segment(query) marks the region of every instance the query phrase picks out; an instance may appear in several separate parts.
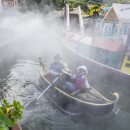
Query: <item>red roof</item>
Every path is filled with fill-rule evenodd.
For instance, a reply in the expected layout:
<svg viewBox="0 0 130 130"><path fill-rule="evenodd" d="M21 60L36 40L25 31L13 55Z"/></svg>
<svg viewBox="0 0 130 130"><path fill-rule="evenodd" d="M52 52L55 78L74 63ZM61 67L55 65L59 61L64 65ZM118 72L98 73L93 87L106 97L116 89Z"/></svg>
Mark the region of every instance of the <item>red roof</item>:
<svg viewBox="0 0 130 130"><path fill-rule="evenodd" d="M124 45L120 42L112 40L108 39L110 40L102 39L98 39L100 40L96 40L93 44L93 46L103 49L114 52L121 51L125 49L125 45Z"/></svg>

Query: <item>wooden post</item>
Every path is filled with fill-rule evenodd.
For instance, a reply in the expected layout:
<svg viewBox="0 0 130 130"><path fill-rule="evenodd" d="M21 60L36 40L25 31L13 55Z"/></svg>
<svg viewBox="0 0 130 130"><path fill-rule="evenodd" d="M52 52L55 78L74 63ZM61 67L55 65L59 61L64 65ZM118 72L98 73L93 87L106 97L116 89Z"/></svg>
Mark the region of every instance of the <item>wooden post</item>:
<svg viewBox="0 0 130 130"><path fill-rule="evenodd" d="M70 5L66 4L66 31L69 31L70 27L70 19L69 10L69 6Z"/></svg>
<svg viewBox="0 0 130 130"><path fill-rule="evenodd" d="M82 15L80 6L79 5L78 10L79 21L81 34L82 36L84 33L84 27Z"/></svg>
<svg viewBox="0 0 130 130"><path fill-rule="evenodd" d="M64 25L66 29L66 0L64 0Z"/></svg>

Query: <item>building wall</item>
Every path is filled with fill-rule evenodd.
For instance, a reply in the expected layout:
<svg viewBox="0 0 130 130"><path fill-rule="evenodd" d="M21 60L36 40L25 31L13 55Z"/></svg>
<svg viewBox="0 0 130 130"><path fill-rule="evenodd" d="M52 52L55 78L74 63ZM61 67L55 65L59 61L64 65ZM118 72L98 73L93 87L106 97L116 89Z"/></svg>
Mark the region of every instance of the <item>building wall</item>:
<svg viewBox="0 0 130 130"><path fill-rule="evenodd" d="M99 48L87 45L88 44L81 43L79 42L74 48L76 51L82 55L86 56L84 57L89 57L89 58L94 60L98 62L106 65L116 69L120 69L120 65L122 57L122 52L115 52L109 51ZM74 44L76 44L75 42Z"/></svg>
<svg viewBox="0 0 130 130"><path fill-rule="evenodd" d="M122 44L126 45L125 44L127 39L128 34L130 31L130 23L124 23L120 24L118 21L110 20L105 20L102 24L102 19L97 19L87 18L89 19L84 19L85 35L104 39L109 39L122 42Z"/></svg>
<svg viewBox="0 0 130 130"><path fill-rule="evenodd" d="M2 5L4 9L15 8L19 7L18 6L18 0L2 0Z"/></svg>
<svg viewBox="0 0 130 130"><path fill-rule="evenodd" d="M0 11L2 11L2 0L0 0Z"/></svg>

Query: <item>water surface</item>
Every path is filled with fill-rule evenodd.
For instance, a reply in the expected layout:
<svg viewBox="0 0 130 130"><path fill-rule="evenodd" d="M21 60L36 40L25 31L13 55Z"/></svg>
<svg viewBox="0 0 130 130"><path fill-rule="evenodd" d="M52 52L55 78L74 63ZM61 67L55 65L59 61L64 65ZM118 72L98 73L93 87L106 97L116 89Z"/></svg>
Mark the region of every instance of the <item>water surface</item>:
<svg viewBox="0 0 130 130"><path fill-rule="evenodd" d="M70 117L66 115L65 115L55 107L46 99L44 95L43 95L37 103L37 104L28 110L25 109L24 115L22 120L20 122L24 130L77 130L128 130L130 127L129 123L130 117L130 115L129 104L124 103L124 105L119 104L119 108L114 115L101 118L95 118L93 119L81 117ZM1 99L6 98L10 100L11 102L14 98L15 99L24 103L28 101L33 98L37 97L41 92L38 88L40 75L39 72L39 66L35 63L37 62L35 58L28 58L22 57L17 54L18 55L8 55L3 55L7 53L6 52L5 50L0 51L2 52L3 56L1 54L0 71L1 71L0 76L0 93L1 93L0 97ZM130 97L123 95L120 95L125 97L124 100L120 101L123 103L126 99L128 103L130 99Z"/></svg>

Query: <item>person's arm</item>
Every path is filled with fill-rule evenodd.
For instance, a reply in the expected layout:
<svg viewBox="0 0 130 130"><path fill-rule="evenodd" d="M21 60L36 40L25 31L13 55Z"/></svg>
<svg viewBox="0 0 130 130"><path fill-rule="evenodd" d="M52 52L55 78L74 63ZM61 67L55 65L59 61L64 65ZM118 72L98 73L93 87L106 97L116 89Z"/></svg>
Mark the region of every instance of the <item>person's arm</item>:
<svg viewBox="0 0 130 130"><path fill-rule="evenodd" d="M74 80L76 78L76 74L72 74L71 78Z"/></svg>
<svg viewBox="0 0 130 130"><path fill-rule="evenodd" d="M65 63L62 65L65 67L62 69L68 73L72 73L71 72L67 64Z"/></svg>
<svg viewBox="0 0 130 130"><path fill-rule="evenodd" d="M88 89L92 87L90 86L86 77L86 76L85 74L82 78L82 79L84 82L81 87L81 88L85 88Z"/></svg>
<svg viewBox="0 0 130 130"><path fill-rule="evenodd" d="M85 88L90 89L91 87L88 82L89 81L85 80Z"/></svg>
<svg viewBox="0 0 130 130"><path fill-rule="evenodd" d="M49 73L57 76L61 74L52 70L49 70Z"/></svg>

